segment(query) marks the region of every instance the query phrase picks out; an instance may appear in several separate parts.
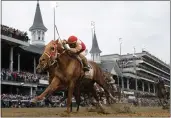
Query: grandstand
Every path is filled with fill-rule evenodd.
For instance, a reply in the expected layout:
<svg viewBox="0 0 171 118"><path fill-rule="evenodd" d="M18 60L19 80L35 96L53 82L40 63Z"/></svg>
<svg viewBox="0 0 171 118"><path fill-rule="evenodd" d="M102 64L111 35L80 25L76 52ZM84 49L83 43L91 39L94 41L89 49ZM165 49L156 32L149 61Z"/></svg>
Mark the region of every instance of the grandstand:
<svg viewBox="0 0 171 118"><path fill-rule="evenodd" d="M146 51L143 51L139 53L130 54L122 55L117 54L103 55L101 57L100 53L102 52L99 47L96 34L94 29L92 43L92 47L90 51L92 60L99 64L104 71L107 71L113 74L113 78L116 78L116 84L123 88L122 89L125 93L129 93L129 91L131 91L136 95L140 95L145 94L155 96L156 91L155 90L155 84L158 80L160 78L164 80L166 88L169 90L170 86L170 65L169 65L157 58L153 55Z"/></svg>
<svg viewBox="0 0 171 118"><path fill-rule="evenodd" d="M29 44L28 39L25 39L25 37L29 37L27 35L20 38L19 37L17 34L12 34L12 32L10 32L10 28L7 28L9 29L5 31L9 33L4 33L4 27L8 27L7 26L1 25L2 29L1 48L2 48L1 53L1 66L2 94L5 93L17 94L18 93L25 95L33 95L35 92L40 83L39 84L39 79L46 79L47 81L47 75L37 75L35 69L36 71L36 65L40 56L41 52L32 52L22 47L28 47L33 49L34 46L34 50L42 50L43 48L41 49L38 47Z"/></svg>
<svg viewBox="0 0 171 118"><path fill-rule="evenodd" d="M169 90L170 86L170 66L165 63L157 58L153 55L146 51L142 51L141 53L130 54L124 55L113 54L109 55L105 55L101 56L102 64L103 65L110 62L110 63L115 63L115 65L113 64L113 66L109 67L108 65L103 67L104 69L104 67L108 68L109 71L112 71L112 68L115 68L115 71L113 73L117 74L119 77L119 79L115 82L117 83L121 86L123 90L129 91L131 90L135 92L136 93L141 93L141 94L145 93L153 95L155 95L155 84L158 80L160 78L164 80L166 88Z"/></svg>

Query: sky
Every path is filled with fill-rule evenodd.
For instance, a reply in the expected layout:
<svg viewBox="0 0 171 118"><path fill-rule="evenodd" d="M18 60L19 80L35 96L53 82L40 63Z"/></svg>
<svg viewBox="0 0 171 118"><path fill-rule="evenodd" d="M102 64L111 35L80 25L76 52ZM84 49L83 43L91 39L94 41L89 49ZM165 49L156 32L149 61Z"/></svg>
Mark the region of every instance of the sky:
<svg viewBox="0 0 171 118"><path fill-rule="evenodd" d="M167 63L170 63L170 1L107 1L58 1L57 3L58 7L56 9L56 24L58 28L61 39L67 39L71 35L75 35L85 43L87 47L88 51L90 51L92 44L92 40L91 21L95 21L95 29L99 47L102 51L101 55L112 54L119 53L120 49L120 45L119 38L122 38L122 47L121 45L122 54L133 53L135 46L136 52L140 52L144 49L157 57ZM2 1L2 24L19 29L22 31L27 31L31 39L31 34L29 30L33 23L36 7L37 1ZM48 30L45 37L46 44L53 39L53 25L54 19L53 12L53 8L52 4L55 2L45 1L39 1L42 16L44 24ZM90 58L90 54L88 54L86 58Z"/></svg>

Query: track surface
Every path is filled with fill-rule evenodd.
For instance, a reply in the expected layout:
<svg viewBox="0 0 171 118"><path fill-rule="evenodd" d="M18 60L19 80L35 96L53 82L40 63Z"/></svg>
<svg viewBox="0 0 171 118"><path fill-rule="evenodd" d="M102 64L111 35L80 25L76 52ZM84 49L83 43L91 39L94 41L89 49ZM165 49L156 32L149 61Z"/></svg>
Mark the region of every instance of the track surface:
<svg viewBox="0 0 171 118"><path fill-rule="evenodd" d="M132 107L133 113L115 113L105 114L94 112L88 112L86 108L80 108L80 110L77 114L75 111L77 109L73 108L74 112L70 113L69 115L64 112L65 109L66 111L66 108L2 108L1 113L2 117L41 117L54 117L67 116L76 117L83 116L81 117L97 116L101 116L105 117L110 116L141 116L148 117L152 116L165 117L170 117L170 113L168 112L171 110L164 110L160 107ZM112 109L111 110L112 112Z"/></svg>

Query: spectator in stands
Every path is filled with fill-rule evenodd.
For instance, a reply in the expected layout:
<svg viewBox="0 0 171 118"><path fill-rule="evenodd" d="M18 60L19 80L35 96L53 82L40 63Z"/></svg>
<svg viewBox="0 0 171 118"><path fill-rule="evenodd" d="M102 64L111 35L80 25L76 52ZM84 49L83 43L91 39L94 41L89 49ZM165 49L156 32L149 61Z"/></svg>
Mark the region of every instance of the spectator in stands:
<svg viewBox="0 0 171 118"><path fill-rule="evenodd" d="M34 74L29 72L25 72L21 71L22 72L13 71L12 74L9 70L5 69L2 69L1 74L1 80L14 81L19 82L34 83L38 83L40 78L41 79L47 80L49 78L45 75Z"/></svg>
<svg viewBox="0 0 171 118"><path fill-rule="evenodd" d="M1 104L2 108L6 107L5 108L13 107L17 108L20 107L31 107L30 101L33 97L34 96L24 95L20 95L14 94L16 95L12 94L2 94L1 97ZM55 102L57 107L58 106L60 105L59 100L62 99L62 96L52 96L49 100L54 107ZM46 101L44 100L37 104L38 108L39 107L45 106L44 102Z"/></svg>
<svg viewBox="0 0 171 118"><path fill-rule="evenodd" d="M1 25L1 31L2 35L8 36L14 38L15 38L22 41L28 42L30 39L28 37L27 32L23 32L17 29L17 30L13 28L3 25Z"/></svg>

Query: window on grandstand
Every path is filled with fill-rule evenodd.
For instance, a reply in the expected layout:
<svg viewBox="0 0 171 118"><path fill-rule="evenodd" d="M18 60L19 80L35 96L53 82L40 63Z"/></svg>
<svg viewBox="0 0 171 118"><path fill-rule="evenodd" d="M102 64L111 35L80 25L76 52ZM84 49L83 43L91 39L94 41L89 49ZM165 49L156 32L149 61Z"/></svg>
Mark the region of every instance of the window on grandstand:
<svg viewBox="0 0 171 118"><path fill-rule="evenodd" d="M44 40L44 37L42 37L42 40Z"/></svg>

